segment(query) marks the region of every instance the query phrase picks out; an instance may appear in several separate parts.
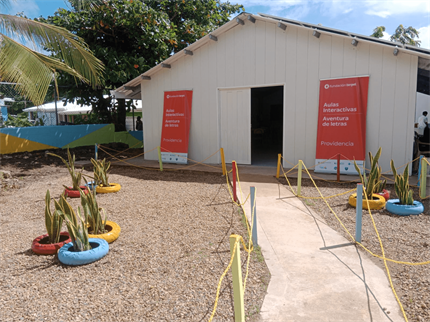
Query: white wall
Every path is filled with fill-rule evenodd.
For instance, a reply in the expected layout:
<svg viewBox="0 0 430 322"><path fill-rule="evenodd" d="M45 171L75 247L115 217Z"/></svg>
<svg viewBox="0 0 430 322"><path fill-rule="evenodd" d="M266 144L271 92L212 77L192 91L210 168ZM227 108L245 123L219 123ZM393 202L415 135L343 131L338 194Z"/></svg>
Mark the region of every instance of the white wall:
<svg viewBox="0 0 430 322"><path fill-rule="evenodd" d="M367 138L366 150L374 153L382 146L381 164L384 172L389 170L389 161L393 158L398 166L412 160L413 126L415 113L417 57L404 53L394 56L391 48L360 42L357 47L352 46L349 39L331 35L321 34L320 38L313 37L310 30L292 26L283 31L273 23L257 20L254 24L246 20L244 26L238 25L218 37L218 42L212 41L196 50L193 56L185 56L172 64L171 69L165 69L151 76L151 81L142 81L142 91L145 149L151 150L160 144L163 106L163 92L169 90L193 89L193 102L190 135L189 158L201 161L219 149L219 111L217 99L217 88L244 86L254 87L267 84L284 84L284 158L295 164L301 159L309 166L313 166L315 160L319 90L319 79L364 75L370 75L367 121ZM157 160L157 151L145 154L148 159ZM205 162L211 163L220 162L216 155Z"/></svg>

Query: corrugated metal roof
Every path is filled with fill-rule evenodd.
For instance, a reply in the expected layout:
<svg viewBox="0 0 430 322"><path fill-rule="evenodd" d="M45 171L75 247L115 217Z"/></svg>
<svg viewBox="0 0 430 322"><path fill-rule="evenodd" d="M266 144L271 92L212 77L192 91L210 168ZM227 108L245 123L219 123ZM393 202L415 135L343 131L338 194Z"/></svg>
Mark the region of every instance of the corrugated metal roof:
<svg viewBox="0 0 430 322"><path fill-rule="evenodd" d="M142 79L149 78L163 68L162 65L165 64L171 65L186 55L184 50L194 51L203 46L210 41L210 35L217 37L238 25L236 18L242 17L246 20L248 16L252 16L254 19L271 22L281 22L287 25L293 25L300 28L304 28L312 30L317 30L318 32L346 38L357 39L361 41L370 42L378 45L396 48L401 52L403 52L414 55L426 60L430 59L430 50L418 47L408 45L404 45L400 43L358 34L319 25L297 21L290 19L260 13L256 15L244 12L234 18L211 33L203 37L179 52L171 56L162 62L115 90L110 92L120 98L125 98L140 99L140 86Z"/></svg>

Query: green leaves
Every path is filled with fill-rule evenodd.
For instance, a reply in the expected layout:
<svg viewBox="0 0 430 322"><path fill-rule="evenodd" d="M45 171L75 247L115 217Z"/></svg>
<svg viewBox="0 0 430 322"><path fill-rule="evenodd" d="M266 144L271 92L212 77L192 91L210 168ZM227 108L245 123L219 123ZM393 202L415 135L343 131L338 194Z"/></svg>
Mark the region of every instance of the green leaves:
<svg viewBox="0 0 430 322"><path fill-rule="evenodd" d="M107 218L104 208L99 208L96 199L96 190L94 190L85 195L85 194L81 189L80 192L81 200L81 204L83 208L86 223L89 225L89 229L92 234L102 234L106 232L105 228L106 224Z"/></svg>
<svg viewBox="0 0 430 322"><path fill-rule="evenodd" d="M60 234L62 226L63 221L63 217L61 215L61 211L57 207L53 214L50 208L50 199L51 199L49 190L47 190L45 200L45 225L47 232L49 236L49 243L53 244L54 243L58 243L60 239Z"/></svg>
<svg viewBox="0 0 430 322"><path fill-rule="evenodd" d="M409 187L409 164L406 166L402 175L399 175L394 165L394 161L392 159L390 163L391 168L395 181L395 192L398 197L400 201L400 204L407 205L413 205L413 192Z"/></svg>
<svg viewBox="0 0 430 322"><path fill-rule="evenodd" d="M63 193L60 198L59 202L55 201L55 207L60 213L62 217L65 221L68 229L69 234L74 246L74 250L81 251L90 250L91 248L88 237L88 231L85 218L81 214L80 208L78 208L78 215L74 212L71 206L66 200Z"/></svg>
<svg viewBox="0 0 430 322"><path fill-rule="evenodd" d="M374 157L370 151L369 154L369 158L371 165L371 167L368 179L364 171L363 176L357 164L354 159L354 165L356 170L359 174L360 178L364 188L364 193L366 194L367 198L371 200L374 193L378 193L385 189L386 184L386 180L381 180L382 173L381 172L381 168L378 163L382 150L381 146Z"/></svg>
<svg viewBox="0 0 430 322"><path fill-rule="evenodd" d="M101 185L107 187L109 187L108 176L108 171L110 167L110 162L106 162L106 159L100 160L95 161L92 157L91 161L94 167L94 178L97 185Z"/></svg>
<svg viewBox="0 0 430 322"><path fill-rule="evenodd" d="M80 186L82 178L82 170L78 173L75 169L75 156L73 153L73 157L70 153L69 148L67 148L68 160L67 162L65 159L60 156L53 153L48 153L48 155L54 156L60 158L62 161L66 166L72 178L73 190L78 190ZM65 186L63 187L67 188L69 187Z"/></svg>

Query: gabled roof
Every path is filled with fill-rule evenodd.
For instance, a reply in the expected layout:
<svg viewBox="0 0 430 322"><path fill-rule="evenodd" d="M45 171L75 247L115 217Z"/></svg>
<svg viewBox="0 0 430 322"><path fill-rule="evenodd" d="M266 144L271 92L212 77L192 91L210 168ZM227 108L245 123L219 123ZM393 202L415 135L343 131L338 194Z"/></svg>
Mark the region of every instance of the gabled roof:
<svg viewBox="0 0 430 322"><path fill-rule="evenodd" d="M141 91L140 86L142 80L150 80L152 76L164 68L171 68L174 63L184 56L191 54L196 50L203 46L210 41L215 41L224 33L245 21L251 21L259 20L269 22L277 22L278 26L283 25L291 25L299 28L303 28L325 34L351 39L351 41L357 40L361 42L367 42L386 47L390 47L399 52L403 52L420 57L426 63L430 58L430 50L381 39L349 32L314 24L297 21L280 17L260 13L256 15L244 12L220 27L209 34L203 37L179 52L171 56L161 63L155 66L144 73L125 84L119 88L110 92L117 98L124 98L141 99L140 94Z"/></svg>

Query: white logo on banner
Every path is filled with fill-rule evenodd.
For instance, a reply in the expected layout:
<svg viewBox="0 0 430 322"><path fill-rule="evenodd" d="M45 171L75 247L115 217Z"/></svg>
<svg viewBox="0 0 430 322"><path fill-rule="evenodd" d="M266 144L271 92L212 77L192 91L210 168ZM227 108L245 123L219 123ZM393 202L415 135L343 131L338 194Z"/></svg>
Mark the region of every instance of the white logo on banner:
<svg viewBox="0 0 430 322"><path fill-rule="evenodd" d="M327 89L331 86L329 84L325 84L324 87L326 89Z"/></svg>

